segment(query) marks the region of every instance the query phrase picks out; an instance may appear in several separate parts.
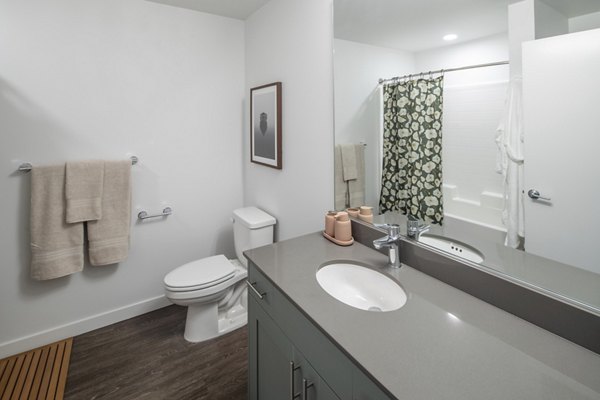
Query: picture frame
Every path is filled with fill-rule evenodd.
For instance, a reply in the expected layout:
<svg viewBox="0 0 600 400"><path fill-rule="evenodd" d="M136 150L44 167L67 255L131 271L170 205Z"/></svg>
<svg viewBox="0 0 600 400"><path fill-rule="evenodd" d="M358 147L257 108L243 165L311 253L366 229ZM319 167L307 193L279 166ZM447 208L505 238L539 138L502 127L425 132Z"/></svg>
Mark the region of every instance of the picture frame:
<svg viewBox="0 0 600 400"><path fill-rule="evenodd" d="M251 162L277 169L282 169L282 82L275 82L250 89L250 138Z"/></svg>

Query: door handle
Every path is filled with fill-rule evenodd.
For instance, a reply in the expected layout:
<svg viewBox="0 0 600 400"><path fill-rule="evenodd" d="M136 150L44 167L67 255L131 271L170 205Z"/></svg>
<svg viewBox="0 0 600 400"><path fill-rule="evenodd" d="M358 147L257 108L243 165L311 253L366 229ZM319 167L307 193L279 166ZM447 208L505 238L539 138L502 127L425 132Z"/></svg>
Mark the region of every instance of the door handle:
<svg viewBox="0 0 600 400"><path fill-rule="evenodd" d="M248 287L255 293L261 301L266 293L262 293L257 290L254 285L256 284L256 282L252 282L252 283L247 280L245 281Z"/></svg>
<svg viewBox="0 0 600 400"><path fill-rule="evenodd" d="M530 189L528 192L528 195L531 199L536 200L540 200L549 201L552 199L550 198L541 196L540 192L538 190L534 189Z"/></svg>
<svg viewBox="0 0 600 400"><path fill-rule="evenodd" d="M290 361L289 368L289 375L290 391L289 396L290 400L294 400L295 399L301 395L301 393L295 393L295 387L294 389L295 383L294 374L296 370L300 369L300 367L295 365L294 361Z"/></svg>
<svg viewBox="0 0 600 400"><path fill-rule="evenodd" d="M314 386L314 383L309 383L309 380L304 378L303 380L302 393L302 400L308 400L308 389Z"/></svg>

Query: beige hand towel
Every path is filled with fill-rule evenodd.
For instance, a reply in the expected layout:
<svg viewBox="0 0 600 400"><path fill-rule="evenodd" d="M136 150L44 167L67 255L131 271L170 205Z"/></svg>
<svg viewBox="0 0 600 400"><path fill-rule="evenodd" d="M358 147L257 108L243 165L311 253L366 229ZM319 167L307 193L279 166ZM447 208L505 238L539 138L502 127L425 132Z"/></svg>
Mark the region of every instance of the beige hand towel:
<svg viewBox="0 0 600 400"><path fill-rule="evenodd" d="M126 259L128 254L131 210L131 186L130 182L131 170L131 161L125 160L123 161L107 161L104 165L104 181L102 199L102 219L87 222L88 232L90 264L96 266L118 263Z"/></svg>
<svg viewBox="0 0 600 400"><path fill-rule="evenodd" d="M347 181L348 186L349 206L352 207L359 207L365 204L365 170L364 149L364 145L360 144L353 144L353 148L355 155L355 163L357 174L356 179Z"/></svg>
<svg viewBox="0 0 600 400"><path fill-rule="evenodd" d="M357 167L356 150L354 144L342 144L341 147L342 167L343 173L343 180L348 181L357 179L358 174Z"/></svg>
<svg viewBox="0 0 600 400"><path fill-rule="evenodd" d="M30 274L33 279L44 280L56 278L83 270L83 224L67 224L65 217L65 165L58 166L36 166L32 167L31 184L31 207L30 222L31 250L32 254Z"/></svg>
<svg viewBox="0 0 600 400"><path fill-rule="evenodd" d="M81 161L79 162L68 162L66 165L66 178L65 191L67 208L66 217L66 223L72 223L102 219L102 208L101 201L103 188L104 172L104 161Z"/></svg>
<svg viewBox="0 0 600 400"><path fill-rule="evenodd" d="M334 152L334 192L335 210L338 211L344 210L348 205L348 190L347 183L344 181L343 176L342 158L341 151L341 145L336 145Z"/></svg>

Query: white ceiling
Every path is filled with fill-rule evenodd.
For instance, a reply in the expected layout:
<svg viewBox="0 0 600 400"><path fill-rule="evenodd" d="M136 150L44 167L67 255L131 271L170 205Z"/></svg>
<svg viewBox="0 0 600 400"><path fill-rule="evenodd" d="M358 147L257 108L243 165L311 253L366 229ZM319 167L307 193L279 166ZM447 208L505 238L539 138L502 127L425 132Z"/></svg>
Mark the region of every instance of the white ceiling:
<svg viewBox="0 0 600 400"><path fill-rule="evenodd" d="M334 34L336 38L380 46L416 52L438 47L448 44L441 39L447 33L454 33L458 35L458 39L450 43L454 44L500 33L507 31L508 11L508 0L368 0L334 0Z"/></svg>
<svg viewBox="0 0 600 400"><path fill-rule="evenodd" d="M600 12L600 0L540 0L548 5L558 11L566 17L570 18L592 13ZM514 3L521 0L512 0L509 2Z"/></svg>
<svg viewBox="0 0 600 400"><path fill-rule="evenodd" d="M190 9L203 12L237 19L244 20L254 12L260 8L270 0L147 0L153 2Z"/></svg>
<svg viewBox="0 0 600 400"><path fill-rule="evenodd" d="M507 31L508 15L508 3L515 3L522 0L349 0L334 0L334 36L337 38L379 46L417 52L451 44L455 44ZM600 0L541 0L568 18L600 11ZM451 42L444 42L441 37L449 33L458 34L458 39Z"/></svg>

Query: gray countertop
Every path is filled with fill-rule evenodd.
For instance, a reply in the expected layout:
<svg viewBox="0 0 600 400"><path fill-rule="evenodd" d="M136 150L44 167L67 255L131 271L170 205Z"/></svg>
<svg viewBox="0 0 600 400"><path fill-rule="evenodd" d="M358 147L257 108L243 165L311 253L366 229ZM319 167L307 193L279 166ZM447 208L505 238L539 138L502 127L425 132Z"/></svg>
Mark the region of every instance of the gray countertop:
<svg viewBox="0 0 600 400"><path fill-rule="evenodd" d="M386 267L387 257L359 243L344 248L328 242L319 232L248 251L245 255L320 328L387 390L400 399L494 399L531 400L600 399L600 355L594 353L407 266L393 270ZM401 284L408 296L407 304L399 310L381 313L359 310L343 304L326 293L319 285L314 274L322 264L333 260L349 260L366 264L391 277Z"/></svg>

